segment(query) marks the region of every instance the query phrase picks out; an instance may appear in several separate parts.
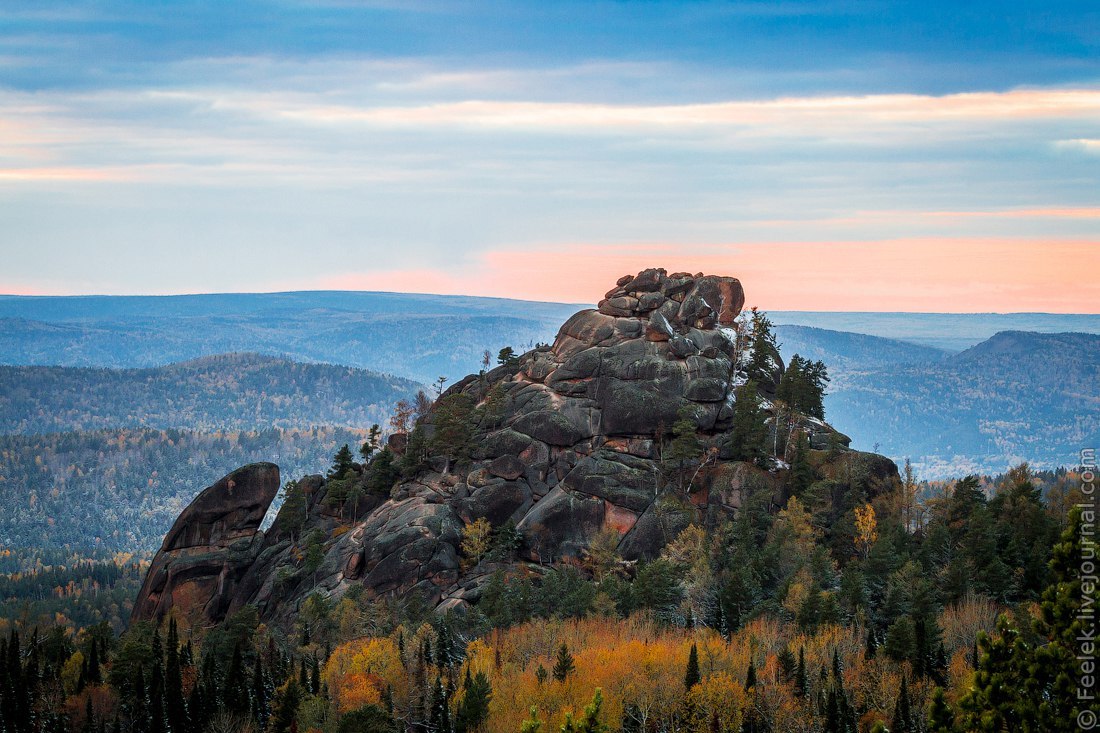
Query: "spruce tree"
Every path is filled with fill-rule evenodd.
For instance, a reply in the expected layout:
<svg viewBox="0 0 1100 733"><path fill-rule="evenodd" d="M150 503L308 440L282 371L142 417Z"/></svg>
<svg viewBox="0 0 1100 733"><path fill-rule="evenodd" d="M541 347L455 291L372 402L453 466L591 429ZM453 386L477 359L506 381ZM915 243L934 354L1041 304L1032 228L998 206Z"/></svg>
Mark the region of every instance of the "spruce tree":
<svg viewBox="0 0 1100 733"><path fill-rule="evenodd" d="M467 666L464 684L464 693L461 702L455 715L455 733L473 733L479 730L488 717L492 691L490 683L484 672L479 671L473 676Z"/></svg>
<svg viewBox="0 0 1100 733"><path fill-rule="evenodd" d="M698 652L696 644L692 643L690 650L684 678L686 690L690 691L692 687L699 683L701 679L698 657Z"/></svg>
<svg viewBox="0 0 1100 733"><path fill-rule="evenodd" d="M750 658L745 679L744 688L747 691L751 690L757 683L756 671L755 668L754 661Z"/></svg>
<svg viewBox="0 0 1100 733"><path fill-rule="evenodd" d="M566 644L562 643L558 651L556 661L552 671L554 679L560 682L564 682L569 675L575 670L574 660L570 653Z"/></svg>
<svg viewBox="0 0 1100 733"><path fill-rule="evenodd" d="M907 678L903 675L899 695L896 701L892 721L890 728L891 733L916 733L908 690Z"/></svg>
<svg viewBox="0 0 1100 733"><path fill-rule="evenodd" d="M188 729L188 716L184 696L177 624L174 617L169 623L166 647L165 678L165 710L169 727L175 733L182 733Z"/></svg>

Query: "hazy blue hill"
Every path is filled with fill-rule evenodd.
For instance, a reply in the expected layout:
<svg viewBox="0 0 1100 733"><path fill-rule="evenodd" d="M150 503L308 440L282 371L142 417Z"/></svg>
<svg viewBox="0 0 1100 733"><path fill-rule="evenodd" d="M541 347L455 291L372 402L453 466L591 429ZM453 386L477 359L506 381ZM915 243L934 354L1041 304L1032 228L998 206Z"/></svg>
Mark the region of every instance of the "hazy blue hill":
<svg viewBox="0 0 1100 733"><path fill-rule="evenodd" d="M302 361L330 362L395 374L427 383L442 375L455 379L478 369L484 349L495 353L504 346L526 347L552 339L561 323L581 306L487 298L377 293L312 292L300 293L173 296L34 297L0 296L0 363L100 367L150 367L226 352L256 352Z"/></svg>
<svg viewBox="0 0 1100 733"><path fill-rule="evenodd" d="M841 370L825 403L830 421L852 436L856 445L869 449L877 444L881 452L897 459L911 458L925 478L939 478L971 471L997 472L1025 459L1041 469L1078 463L1078 450L1100 443L1100 336L1079 333L1041 334L1014 331L996 334L989 340L944 360L906 365L881 366L857 372Z"/></svg>
<svg viewBox="0 0 1100 733"><path fill-rule="evenodd" d="M796 353L804 357L825 362L834 376L853 370L860 370L883 365L939 361L948 357L949 353L940 349L882 337L804 326L780 325L775 328L781 352L787 362Z"/></svg>
<svg viewBox="0 0 1100 733"><path fill-rule="evenodd" d="M373 423L384 424L397 400L413 396L420 385L409 380L354 368L324 364L304 364L256 354L228 354L148 369L113 369L29 366L23 367L0 366L0 432L25 434L143 427L163 429L178 428L205 431L229 431L273 428L297 428L326 425L364 429Z"/></svg>
<svg viewBox="0 0 1100 733"><path fill-rule="evenodd" d="M961 351L989 338L998 332L1013 330L1043 333L1076 332L1100 334L1100 314L1086 314L1009 313L1005 314L983 313L954 314L950 313L830 312L785 311L772 311L768 313L776 324L805 326L858 333L902 340L950 351Z"/></svg>

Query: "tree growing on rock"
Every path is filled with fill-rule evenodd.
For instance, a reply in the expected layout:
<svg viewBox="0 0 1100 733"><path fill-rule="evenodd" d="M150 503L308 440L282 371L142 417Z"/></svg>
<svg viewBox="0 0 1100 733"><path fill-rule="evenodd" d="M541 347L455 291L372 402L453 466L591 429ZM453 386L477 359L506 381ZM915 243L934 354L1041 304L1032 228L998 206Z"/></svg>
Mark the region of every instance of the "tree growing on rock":
<svg viewBox="0 0 1100 733"><path fill-rule="evenodd" d="M691 408L684 404L678 410L677 419L672 428L672 439L669 445L668 458L675 464L678 478L678 484L681 491L685 490L685 480L691 464L703 454L703 447L697 433L697 427L693 418Z"/></svg>
<svg viewBox="0 0 1100 733"><path fill-rule="evenodd" d="M447 463L444 473L449 472L452 462L466 460L469 456L470 446L473 435L473 423L474 403L472 398L464 394L452 394L439 400L435 409L434 431L430 443L430 450L436 455L445 456Z"/></svg>
<svg viewBox="0 0 1100 733"><path fill-rule="evenodd" d="M748 461L764 468L767 458L766 444L767 438L766 414L762 408L755 381L750 381L735 390L734 414L732 420L732 460Z"/></svg>
<svg viewBox="0 0 1100 733"><path fill-rule="evenodd" d="M750 380L765 384L772 381L775 368L779 365L775 362L775 356L778 352L772 323L765 313L753 307L750 315L749 358L746 367L746 371Z"/></svg>
<svg viewBox="0 0 1100 733"><path fill-rule="evenodd" d="M465 556L470 560L471 567L476 566L490 549L491 545L492 529L491 525L486 518L482 517L464 527L460 548Z"/></svg>
<svg viewBox="0 0 1100 733"><path fill-rule="evenodd" d="M378 424L374 424L369 428L367 440L362 445L359 450L360 454L366 462L370 462L380 445L381 433L381 429Z"/></svg>
<svg viewBox="0 0 1100 733"><path fill-rule="evenodd" d="M826 387L829 381L826 365L821 361L811 361L795 354L791 359L784 372L777 389L776 397L785 402L795 411L823 420L825 415L823 401Z"/></svg>
<svg viewBox="0 0 1100 733"><path fill-rule="evenodd" d="M514 349L510 346L505 346L498 352L497 361L498 365L503 366L511 366L515 364L519 361L519 357L515 353Z"/></svg>

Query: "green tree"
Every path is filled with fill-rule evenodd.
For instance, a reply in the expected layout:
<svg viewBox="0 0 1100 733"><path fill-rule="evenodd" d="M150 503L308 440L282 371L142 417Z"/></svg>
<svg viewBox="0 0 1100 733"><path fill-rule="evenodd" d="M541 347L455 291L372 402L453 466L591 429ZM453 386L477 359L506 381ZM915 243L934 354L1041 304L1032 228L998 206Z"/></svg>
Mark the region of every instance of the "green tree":
<svg viewBox="0 0 1100 733"><path fill-rule="evenodd" d="M328 477L338 479L344 478L353 469L354 461L352 453L348 444L344 444L333 457L333 464L328 473Z"/></svg>
<svg viewBox="0 0 1100 733"><path fill-rule="evenodd" d="M376 423L369 428L367 440L361 446L359 450L360 454L366 462L370 462L373 456L380 446L381 432L380 426Z"/></svg>
<svg viewBox="0 0 1100 733"><path fill-rule="evenodd" d="M688 467L702 454L703 447L698 437L696 424L690 406L684 405L678 409L677 419L672 428L672 439L669 445L668 457L676 464L680 491L684 490L685 479Z"/></svg>
<svg viewBox="0 0 1100 733"><path fill-rule="evenodd" d="M387 446L380 451L370 465L366 483L366 487L369 493L376 496L389 496L394 485L400 477L400 471L396 463L396 456Z"/></svg>
<svg viewBox="0 0 1100 733"><path fill-rule="evenodd" d="M296 715L302 699L302 692L297 680L292 676L278 696L271 722L271 733L289 733L296 728Z"/></svg>
<svg viewBox="0 0 1100 733"><path fill-rule="evenodd" d="M452 461L460 461L468 458L473 431L474 399L468 395L455 393L440 399L436 404L434 415L434 430L430 443L430 449L434 454L444 456L448 462L444 472L448 472Z"/></svg>
<svg viewBox="0 0 1100 733"><path fill-rule="evenodd" d="M507 346L498 351L497 362L499 366L511 366L515 364L519 361L519 357L515 353L514 348Z"/></svg>
<svg viewBox="0 0 1100 733"><path fill-rule="evenodd" d="M697 645L693 642L690 648L684 679L685 687L689 692L693 686L699 683L701 679L698 655Z"/></svg>
<svg viewBox="0 0 1100 733"><path fill-rule="evenodd" d="M293 542L305 524L307 511L307 504L305 495L297 481L289 481L284 485L283 490L284 499L277 518L279 530L286 533Z"/></svg>
<svg viewBox="0 0 1100 733"><path fill-rule="evenodd" d="M571 673L575 671L575 665L574 660L566 644L562 643L558 650L556 660L552 672L553 678L559 682L564 682Z"/></svg>
<svg viewBox="0 0 1100 733"><path fill-rule="evenodd" d="M811 361L795 354L785 369L776 392L777 398L787 403L794 411L824 420L824 395L829 379L826 365L820 361Z"/></svg>
<svg viewBox="0 0 1100 733"><path fill-rule="evenodd" d="M521 724L520 733L540 733L542 726L542 722L538 717L538 710L536 706L531 706L528 719Z"/></svg>
<svg viewBox="0 0 1100 733"><path fill-rule="evenodd" d="M585 707L582 717L578 720L573 719L573 713L566 713L565 719L560 729L561 733L609 733L609 727L600 720L600 716L603 703L602 690L597 687L591 703Z"/></svg>
<svg viewBox="0 0 1100 733"><path fill-rule="evenodd" d="M336 727L336 733L393 733L395 724L392 716L383 709L373 704L369 704L361 708L344 714Z"/></svg>
<svg viewBox="0 0 1100 733"><path fill-rule="evenodd" d="M750 325L749 357L746 369L750 381L766 384L770 383L773 378L774 371L778 364L775 359L778 352L772 323L765 313L755 308L751 308Z"/></svg>
<svg viewBox="0 0 1100 733"><path fill-rule="evenodd" d="M455 715L455 733L472 733L479 730L487 719L489 712L489 705L492 695L492 689L487 676L480 670L473 676L467 667L464 684L464 694Z"/></svg>
<svg viewBox="0 0 1100 733"><path fill-rule="evenodd" d="M767 437L766 414L762 408L756 384L753 380L736 389L734 411L732 421L731 460L751 462L765 468L767 456L766 445Z"/></svg>

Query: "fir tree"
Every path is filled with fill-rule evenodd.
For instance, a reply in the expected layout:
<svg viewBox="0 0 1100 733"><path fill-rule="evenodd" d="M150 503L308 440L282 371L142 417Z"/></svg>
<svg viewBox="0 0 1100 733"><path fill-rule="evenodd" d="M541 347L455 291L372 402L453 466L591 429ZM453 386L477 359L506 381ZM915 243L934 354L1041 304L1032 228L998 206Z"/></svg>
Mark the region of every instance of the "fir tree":
<svg viewBox="0 0 1100 733"><path fill-rule="evenodd" d="M672 439L669 445L668 458L676 463L679 488L683 492L688 465L702 455L702 444L698 437L696 424L690 408L685 405L678 410L677 419L672 428Z"/></svg>
<svg viewBox="0 0 1100 733"><path fill-rule="evenodd" d="M745 679L744 688L747 691L751 690L757 683L757 679L754 661L750 658Z"/></svg>
<svg viewBox="0 0 1100 733"><path fill-rule="evenodd" d="M289 733L296 728L296 718L298 709L301 703L302 693L297 680L292 675L284 688L278 696L271 722L271 733Z"/></svg>

